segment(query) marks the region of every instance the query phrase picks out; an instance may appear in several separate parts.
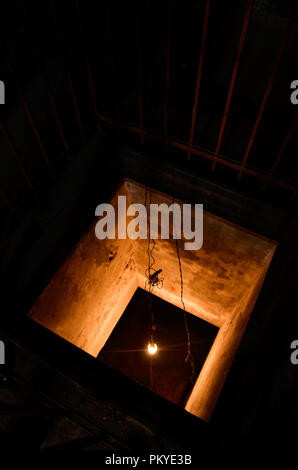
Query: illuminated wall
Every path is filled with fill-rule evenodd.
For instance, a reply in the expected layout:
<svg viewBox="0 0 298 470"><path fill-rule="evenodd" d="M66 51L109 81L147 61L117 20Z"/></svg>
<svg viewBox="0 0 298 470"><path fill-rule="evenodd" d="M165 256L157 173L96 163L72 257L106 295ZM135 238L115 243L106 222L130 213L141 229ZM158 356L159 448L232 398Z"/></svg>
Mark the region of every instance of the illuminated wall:
<svg viewBox="0 0 298 470"><path fill-rule="evenodd" d="M220 328L217 336L186 405L188 411L205 420L209 420L240 342L275 250L277 243L204 211L204 246L198 251L184 251L183 240L179 242L184 284L184 300L187 311ZM95 235L95 220L90 229L82 238L46 288L29 313L31 318L92 355L96 357L106 342L137 288L145 285L145 271L148 263L147 240L98 240ZM174 240L156 240L154 255L156 261L155 268L163 270L164 283L162 289L154 289L152 293L181 308L179 267ZM116 209L118 195L127 195L127 203L144 203L146 187L126 179L110 201ZM152 203L172 203L172 197L152 190Z"/></svg>

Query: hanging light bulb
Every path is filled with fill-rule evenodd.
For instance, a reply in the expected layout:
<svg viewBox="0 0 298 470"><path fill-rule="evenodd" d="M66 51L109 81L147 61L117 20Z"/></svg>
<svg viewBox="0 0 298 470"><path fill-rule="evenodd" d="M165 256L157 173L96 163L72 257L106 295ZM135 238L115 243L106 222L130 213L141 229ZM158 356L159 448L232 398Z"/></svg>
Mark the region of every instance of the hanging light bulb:
<svg viewBox="0 0 298 470"><path fill-rule="evenodd" d="M158 344L150 342L152 343L148 343L148 345L147 349L149 354L151 355L155 355L158 349L157 345Z"/></svg>

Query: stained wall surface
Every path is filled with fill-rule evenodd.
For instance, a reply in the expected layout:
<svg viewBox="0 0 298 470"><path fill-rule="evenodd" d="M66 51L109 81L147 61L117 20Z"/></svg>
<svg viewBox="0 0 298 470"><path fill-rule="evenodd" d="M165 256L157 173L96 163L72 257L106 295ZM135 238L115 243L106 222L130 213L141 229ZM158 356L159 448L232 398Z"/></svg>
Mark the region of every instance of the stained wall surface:
<svg viewBox="0 0 298 470"><path fill-rule="evenodd" d="M178 241L183 277L183 298L187 311L219 327L219 332L186 406L188 411L206 420L210 417L239 344L276 247L276 243L204 211L203 222L203 247L198 251L184 251L184 240ZM148 265L148 240L108 240L98 240L95 235L95 221L53 278L29 313L30 317L90 354L96 357L106 342L137 288L145 288L145 271ZM153 289L153 294L181 308L181 296L180 276L175 239L165 240L156 240L154 251L155 269L162 269L163 289ZM134 203L144 203L147 188L131 180L125 180L112 197L110 202L116 209L116 234L118 223L117 204L119 195L127 196L127 205ZM151 203L164 203L170 205L173 201L171 197L152 190Z"/></svg>

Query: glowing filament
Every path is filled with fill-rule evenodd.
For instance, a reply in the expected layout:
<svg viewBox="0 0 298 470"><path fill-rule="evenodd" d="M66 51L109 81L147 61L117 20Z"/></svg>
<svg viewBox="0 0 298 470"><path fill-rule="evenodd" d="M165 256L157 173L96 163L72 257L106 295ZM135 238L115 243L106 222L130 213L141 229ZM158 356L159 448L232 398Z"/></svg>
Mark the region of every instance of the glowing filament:
<svg viewBox="0 0 298 470"><path fill-rule="evenodd" d="M158 349L157 344L155 343L149 343L148 346L148 353L151 355L157 354L156 353Z"/></svg>

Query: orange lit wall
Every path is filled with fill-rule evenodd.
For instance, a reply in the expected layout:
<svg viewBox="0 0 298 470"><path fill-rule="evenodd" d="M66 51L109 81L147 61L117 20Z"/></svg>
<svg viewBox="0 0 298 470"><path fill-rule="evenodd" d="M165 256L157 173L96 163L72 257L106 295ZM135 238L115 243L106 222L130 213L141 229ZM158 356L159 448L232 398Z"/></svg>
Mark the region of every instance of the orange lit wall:
<svg viewBox="0 0 298 470"><path fill-rule="evenodd" d="M198 251L184 251L183 240L179 241L184 285L184 301L187 311L219 327L219 331L187 403L186 408L189 412L205 420L209 420L248 322L250 315L276 248L276 243L204 211L204 246ZM95 235L95 220L90 229L82 238L46 288L29 313L31 318L95 357L106 342L137 288L145 286L145 271L148 263L147 240L98 240ZM154 289L152 293L181 308L180 277L175 242L171 240L156 240L154 255L156 261L155 268L163 270L164 283L162 289ZM128 204L135 203L145 204L145 187L131 180L125 180L110 201L116 208L118 195L126 195ZM172 203L172 197L152 190L152 203Z"/></svg>

